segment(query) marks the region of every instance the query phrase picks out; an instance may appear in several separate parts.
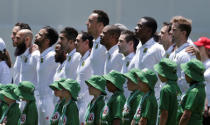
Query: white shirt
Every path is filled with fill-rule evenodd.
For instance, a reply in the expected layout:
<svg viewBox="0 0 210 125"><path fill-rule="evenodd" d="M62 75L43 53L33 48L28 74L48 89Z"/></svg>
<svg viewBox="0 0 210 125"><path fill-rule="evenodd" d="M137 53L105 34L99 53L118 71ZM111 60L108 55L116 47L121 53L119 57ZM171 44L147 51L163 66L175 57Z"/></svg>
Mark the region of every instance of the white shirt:
<svg viewBox="0 0 210 125"><path fill-rule="evenodd" d="M106 48L102 45L100 43L100 37L98 37L93 43L93 45L90 56L90 62L93 72L94 75L103 75L104 73L104 68L106 57Z"/></svg>
<svg viewBox="0 0 210 125"><path fill-rule="evenodd" d="M20 73L21 61L21 57L19 56L17 56L15 62L13 66L12 74L13 78L13 83L18 84L19 84L20 80Z"/></svg>
<svg viewBox="0 0 210 125"><path fill-rule="evenodd" d="M20 56L19 56L21 61L20 62L20 82L23 81L28 81L32 82L36 87L37 85L37 66L39 62L40 54L41 53L37 50L32 53L29 52L29 48Z"/></svg>
<svg viewBox="0 0 210 125"><path fill-rule="evenodd" d="M39 62L40 62L37 67L38 79L38 88L39 92L41 95L44 94L49 94L50 91L51 93L51 88L50 90L49 86L52 82L53 84L53 78L55 73L58 66L58 63L55 62L55 52L53 48L54 47L50 47L43 52L41 54Z"/></svg>
<svg viewBox="0 0 210 125"><path fill-rule="evenodd" d="M10 69L6 63L5 61L0 61L0 83L5 84L7 84L12 82L12 78L11 74Z"/></svg>
<svg viewBox="0 0 210 125"><path fill-rule="evenodd" d="M189 44L195 46L195 45L190 37L189 39L188 37L187 41Z"/></svg>
<svg viewBox="0 0 210 125"><path fill-rule="evenodd" d="M131 69L135 67L135 61L133 57L135 56L135 53L133 52L131 53L125 57L123 57L122 61L123 59L123 65L121 71L121 73L126 73Z"/></svg>
<svg viewBox="0 0 210 125"><path fill-rule="evenodd" d="M195 56L190 53L185 52L185 49L189 46L191 45L188 42L182 45L171 53L169 57L169 59L170 59L176 62L177 66L177 72L178 80L178 84L183 94L186 92L189 87L189 83L188 85L185 79L185 75L183 71L181 69L180 65L184 63L186 63L192 59L193 58L195 58Z"/></svg>
<svg viewBox="0 0 210 125"><path fill-rule="evenodd" d="M118 45L114 45L113 47L108 50L110 51L106 51L106 59L104 69L104 74L108 74L110 71L115 70L120 72L122 68L123 62L122 60L123 56L120 52L119 54L119 50Z"/></svg>
<svg viewBox="0 0 210 125"><path fill-rule="evenodd" d="M142 45L140 41L139 42L136 48L136 53L134 57L133 58L135 59L133 59L135 63L135 68L138 67L138 62L140 53L140 49Z"/></svg>
<svg viewBox="0 0 210 125"><path fill-rule="evenodd" d="M169 58L170 55L173 51L175 47L175 44L172 44L166 51L164 56L165 58Z"/></svg>
<svg viewBox="0 0 210 125"><path fill-rule="evenodd" d="M53 83L53 78L55 74L56 70L58 66L58 63L55 62L55 52L53 47L50 47L43 51L40 56L39 61L37 68L38 78L38 87L37 89L39 94L37 98L38 105L37 105L39 112L39 120L40 118L42 123L43 122L42 120L46 117L50 117L53 112L52 108L53 109L55 104L54 100L55 96L53 96L53 92L52 91L49 87L49 85Z"/></svg>
<svg viewBox="0 0 210 125"><path fill-rule="evenodd" d="M135 67L136 68L142 69L141 70L145 68L153 70L153 66L158 63L159 63L161 59L162 59L165 54L165 50L164 50L163 46L156 42L155 42L153 38L152 38L149 40L143 45L139 48L139 50L136 60L137 58L136 62ZM155 89L155 95L157 100L159 100L160 94L160 92L162 85L160 82L161 81L158 81L155 86L154 91Z"/></svg>
<svg viewBox="0 0 210 125"><path fill-rule="evenodd" d="M85 84L85 80L88 80L92 75L92 69L90 65L90 61L89 54L90 56L90 51L87 51L80 59L80 61L79 65L77 69L77 81L80 85L81 89L80 91L81 95L84 91L87 92L88 92L87 85Z"/></svg>
<svg viewBox="0 0 210 125"><path fill-rule="evenodd" d="M210 90L209 92L210 88L210 59L209 59L205 61L204 64L204 65L206 69L204 73L204 75L206 86L206 97L208 101L208 106L210 106Z"/></svg>
<svg viewBox="0 0 210 125"><path fill-rule="evenodd" d="M62 78L66 78L65 74L64 63L64 61L61 65L60 63L56 70L56 72L53 78L53 81L58 81Z"/></svg>
<svg viewBox="0 0 210 125"><path fill-rule="evenodd" d="M68 55L67 58L64 63L65 77L65 78L69 78L75 80L76 80L76 74L77 76L76 72L77 68L78 67L81 56L80 55L77 51L76 53L76 49L72 50Z"/></svg>
<svg viewBox="0 0 210 125"><path fill-rule="evenodd" d="M156 42L155 42L153 38L150 39L150 40L145 43L145 44L141 46L139 50L138 55L135 56L139 56L138 57L136 61L135 68L143 69L145 68L149 69L153 69L153 66L158 63L159 63L159 62L163 57L165 53L165 51L162 45L161 45Z"/></svg>
<svg viewBox="0 0 210 125"><path fill-rule="evenodd" d="M133 52L129 54L125 57L123 57L122 61L123 59L123 65L121 71L121 73L126 73L130 70L135 67L135 61L133 57L135 56L135 53ZM128 91L127 84L127 80L124 85L123 83L124 93L124 94L126 98L129 97L130 93L130 91Z"/></svg>
<svg viewBox="0 0 210 125"><path fill-rule="evenodd" d="M79 65L77 69L77 81L80 85L80 91L77 103L78 103L79 113L80 122L84 122L84 117L86 110L87 107L89 102L91 101L91 96L89 95L87 83L86 85L85 80L88 80L92 75L92 69L90 65L90 61L89 54L90 56L90 51L88 51L80 58L80 62Z"/></svg>

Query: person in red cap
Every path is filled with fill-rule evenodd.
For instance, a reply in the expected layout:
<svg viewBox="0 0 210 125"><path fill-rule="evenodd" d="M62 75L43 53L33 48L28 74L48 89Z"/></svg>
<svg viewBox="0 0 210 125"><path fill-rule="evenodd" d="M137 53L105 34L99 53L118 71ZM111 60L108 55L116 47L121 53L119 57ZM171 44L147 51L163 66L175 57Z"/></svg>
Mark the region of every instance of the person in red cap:
<svg viewBox="0 0 210 125"><path fill-rule="evenodd" d="M195 54L198 59L202 61L206 69L204 73L205 80L206 82L206 101L205 106L204 117L203 124L205 125L209 125L210 123L210 91L207 91L208 90L210 89L210 39L206 37L201 37L195 42L194 43L197 47L198 48L191 46L193 47L190 47L185 51Z"/></svg>
<svg viewBox="0 0 210 125"><path fill-rule="evenodd" d="M194 42L194 43L198 48L200 52L201 61L204 63L206 70L204 73L205 81L206 79L206 101L204 115L204 119L203 124L205 125L209 125L210 123L210 92L208 91L207 90L209 90L210 88L210 39L206 37L201 37L197 40L199 41Z"/></svg>

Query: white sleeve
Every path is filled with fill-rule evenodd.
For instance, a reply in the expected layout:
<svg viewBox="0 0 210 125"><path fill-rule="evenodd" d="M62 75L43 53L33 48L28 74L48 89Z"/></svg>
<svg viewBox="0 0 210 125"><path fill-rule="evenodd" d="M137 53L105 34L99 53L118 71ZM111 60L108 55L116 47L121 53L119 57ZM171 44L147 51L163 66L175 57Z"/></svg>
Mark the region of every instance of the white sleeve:
<svg viewBox="0 0 210 125"><path fill-rule="evenodd" d="M33 61L35 68L36 69L37 69L37 67L39 63L40 59L40 55L39 51L37 52L35 52L33 56ZM34 71L36 72L36 73L34 77L34 80L35 84L34 82L35 86L38 82L38 75L37 70Z"/></svg>
<svg viewBox="0 0 210 125"><path fill-rule="evenodd" d="M115 70L121 72L122 66L123 66L123 62L122 58L123 58L122 54L118 54L116 57L114 64L112 68L114 68L111 70Z"/></svg>
<svg viewBox="0 0 210 125"><path fill-rule="evenodd" d="M3 63L0 67L1 67L0 70L0 83L5 84L11 83L12 79L10 70L6 63Z"/></svg>
<svg viewBox="0 0 210 125"><path fill-rule="evenodd" d="M157 49L156 56L156 60L158 64L163 57L164 57L165 53L165 51L162 45L156 46L159 47L155 49Z"/></svg>

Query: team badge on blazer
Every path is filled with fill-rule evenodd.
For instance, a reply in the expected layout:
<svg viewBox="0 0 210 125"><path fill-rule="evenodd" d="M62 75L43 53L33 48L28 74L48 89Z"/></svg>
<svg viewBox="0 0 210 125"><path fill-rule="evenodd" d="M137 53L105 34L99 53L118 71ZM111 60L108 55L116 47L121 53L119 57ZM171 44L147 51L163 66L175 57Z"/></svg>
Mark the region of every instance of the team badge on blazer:
<svg viewBox="0 0 210 125"><path fill-rule="evenodd" d="M105 106L102 116L104 117L108 115L107 114L109 113L109 107L107 106Z"/></svg>
<svg viewBox="0 0 210 125"><path fill-rule="evenodd" d="M137 113L137 117L140 117L141 112L141 108L138 108Z"/></svg>
<svg viewBox="0 0 210 125"><path fill-rule="evenodd" d="M44 61L43 57L42 59L41 57L41 63L45 62Z"/></svg>
<svg viewBox="0 0 210 125"><path fill-rule="evenodd" d="M3 120L3 123L7 123L7 116L5 116Z"/></svg>
<svg viewBox="0 0 210 125"><path fill-rule="evenodd" d="M60 116L59 112L55 112L51 119L53 121L57 121L58 120Z"/></svg>
<svg viewBox="0 0 210 125"><path fill-rule="evenodd" d="M146 53L148 49L149 48L144 48L143 53Z"/></svg>
<svg viewBox="0 0 210 125"><path fill-rule="evenodd" d="M83 67L85 65L85 61L83 61L82 64Z"/></svg>
<svg viewBox="0 0 210 125"><path fill-rule="evenodd" d="M130 111L130 107L126 104L125 103L123 110L123 114L128 114Z"/></svg>
<svg viewBox="0 0 210 125"><path fill-rule="evenodd" d="M62 122L63 122L63 125L66 125L67 119L67 117L65 115Z"/></svg>
<svg viewBox="0 0 210 125"><path fill-rule="evenodd" d="M96 44L95 49L99 48L98 47L98 44Z"/></svg>
<svg viewBox="0 0 210 125"><path fill-rule="evenodd" d="M68 62L72 61L71 60L71 55L68 59Z"/></svg>
<svg viewBox="0 0 210 125"><path fill-rule="evenodd" d="M25 123L26 119L26 114L22 114L20 118L20 123L23 124Z"/></svg>
<svg viewBox="0 0 210 125"><path fill-rule="evenodd" d="M90 113L88 119L88 123L92 123L94 120L94 116L95 118L94 113Z"/></svg>

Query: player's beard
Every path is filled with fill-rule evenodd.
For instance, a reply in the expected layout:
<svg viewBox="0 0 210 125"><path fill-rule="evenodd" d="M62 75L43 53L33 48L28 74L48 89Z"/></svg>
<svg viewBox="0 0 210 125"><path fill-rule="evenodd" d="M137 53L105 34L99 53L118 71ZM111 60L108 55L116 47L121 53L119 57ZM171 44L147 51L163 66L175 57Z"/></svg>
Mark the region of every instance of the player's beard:
<svg viewBox="0 0 210 125"><path fill-rule="evenodd" d="M25 52L26 50L26 46L25 42L20 43L22 44L17 45L16 49L15 50L15 56L19 56Z"/></svg>

